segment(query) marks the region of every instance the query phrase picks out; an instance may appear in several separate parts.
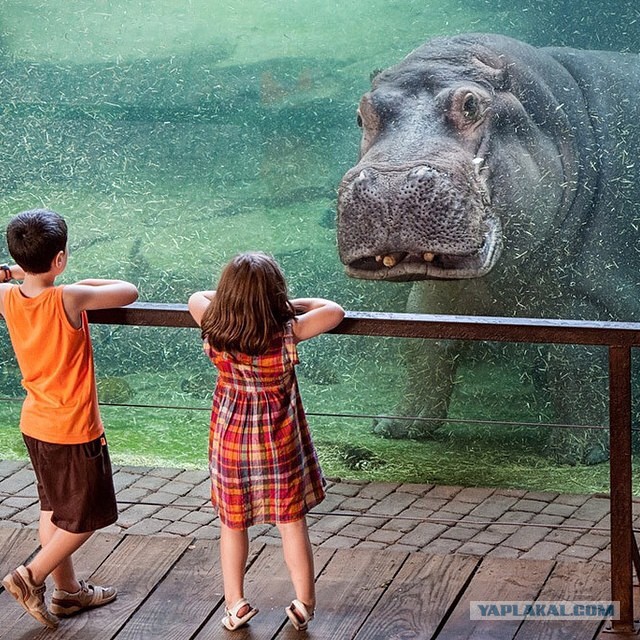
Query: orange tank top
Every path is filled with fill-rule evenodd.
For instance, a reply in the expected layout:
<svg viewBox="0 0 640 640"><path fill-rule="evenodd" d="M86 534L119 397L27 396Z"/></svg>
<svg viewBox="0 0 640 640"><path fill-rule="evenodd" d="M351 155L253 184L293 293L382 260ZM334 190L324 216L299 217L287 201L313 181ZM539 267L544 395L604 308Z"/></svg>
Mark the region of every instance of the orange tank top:
<svg viewBox="0 0 640 640"><path fill-rule="evenodd" d="M99 411L94 372L93 356L86 313L82 313L82 326L77 329L71 325L64 309L62 297L63 286L50 287L32 299L22 294L18 285L14 285L6 293L4 299L5 318L11 340L23 378L22 383L27 393L21 412L20 429L26 435L45 442L60 444L79 444L91 441L104 433Z"/></svg>

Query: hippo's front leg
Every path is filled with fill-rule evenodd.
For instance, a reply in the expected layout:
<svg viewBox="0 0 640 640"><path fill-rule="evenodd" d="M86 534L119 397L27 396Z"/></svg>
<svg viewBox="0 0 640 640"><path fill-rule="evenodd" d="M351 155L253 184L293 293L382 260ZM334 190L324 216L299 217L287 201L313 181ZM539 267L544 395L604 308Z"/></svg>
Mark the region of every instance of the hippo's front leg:
<svg viewBox="0 0 640 640"><path fill-rule="evenodd" d="M411 438L422 439L430 437L442 424L442 420L446 418L453 387L453 383L459 356L465 345L458 341L443 341L412 339L406 347L403 356L407 378L403 398L399 405L393 411L394 417L378 419L374 421L373 433L390 438Z"/></svg>
<svg viewBox="0 0 640 640"><path fill-rule="evenodd" d="M397 417L377 419L374 423L374 432L385 437L394 438L428 438L441 426L441 422L447 415L460 356L467 345L461 341L452 341L409 339L403 355L407 378L403 398L392 414ZM413 287L406 310L411 313L444 314L458 314L462 308L465 314L478 313L484 310L484 282L480 280L455 280L449 281L427 281L418 283Z"/></svg>

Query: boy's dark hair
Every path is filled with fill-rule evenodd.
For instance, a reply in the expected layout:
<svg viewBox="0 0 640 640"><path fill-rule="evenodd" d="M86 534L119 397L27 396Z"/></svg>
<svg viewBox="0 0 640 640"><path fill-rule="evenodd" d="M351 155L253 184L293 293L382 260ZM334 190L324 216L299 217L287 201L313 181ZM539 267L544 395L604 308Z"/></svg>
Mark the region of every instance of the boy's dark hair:
<svg viewBox="0 0 640 640"><path fill-rule="evenodd" d="M224 269L218 284L216 295L204 313L201 324L203 338L207 339L210 345L219 351L238 352L254 356L262 354L266 352L277 334L282 332L287 322L295 317L296 312L288 297L286 280L278 264L272 257L260 252L250 252L237 255Z"/></svg>
<svg viewBox="0 0 640 640"><path fill-rule="evenodd" d="M68 235L66 222L60 215L53 211L45 209L35 209L19 213L8 224L6 234L8 249L15 262L27 272L37 274L49 271L53 260L58 253L66 250Z"/></svg>

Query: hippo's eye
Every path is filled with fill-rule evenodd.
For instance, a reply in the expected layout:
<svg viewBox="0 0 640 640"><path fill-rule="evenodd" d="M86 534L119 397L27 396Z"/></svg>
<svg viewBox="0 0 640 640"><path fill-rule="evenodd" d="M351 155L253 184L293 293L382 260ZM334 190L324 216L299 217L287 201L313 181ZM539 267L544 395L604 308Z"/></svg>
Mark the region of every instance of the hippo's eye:
<svg viewBox="0 0 640 640"><path fill-rule="evenodd" d="M361 115L359 111L357 114L357 126L360 128L362 128L363 124L363 120Z"/></svg>
<svg viewBox="0 0 640 640"><path fill-rule="evenodd" d="M465 118L470 121L476 121L480 116L480 104L478 99L473 93L468 93L464 98L462 105L462 111Z"/></svg>

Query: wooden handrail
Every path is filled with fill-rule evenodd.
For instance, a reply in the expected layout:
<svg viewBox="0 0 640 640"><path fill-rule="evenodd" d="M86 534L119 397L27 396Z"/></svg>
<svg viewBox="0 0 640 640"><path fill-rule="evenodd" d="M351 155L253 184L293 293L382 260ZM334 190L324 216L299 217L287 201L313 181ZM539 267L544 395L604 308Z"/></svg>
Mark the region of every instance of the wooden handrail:
<svg viewBox="0 0 640 640"><path fill-rule="evenodd" d="M592 345L609 347L609 387L611 551L611 599L620 603L620 619L612 622L612 631L623 633L634 632L633 583L632 558L638 557L636 543L632 529L631 391L631 347L640 345L640 323L602 322L592 321L412 314L363 312L349 311L342 323L331 332L336 334L481 341ZM146 326L181 327L196 327L184 304L136 303L125 308L90 311L89 320L95 323Z"/></svg>
<svg viewBox="0 0 640 640"><path fill-rule="evenodd" d="M609 322L475 316L436 315L376 312L347 311L344 321L331 332L336 334L445 339L474 340L505 342L546 343L612 346L640 346L640 323ZM89 311L89 320L93 323L167 327L197 327L184 304L138 302L122 308Z"/></svg>

